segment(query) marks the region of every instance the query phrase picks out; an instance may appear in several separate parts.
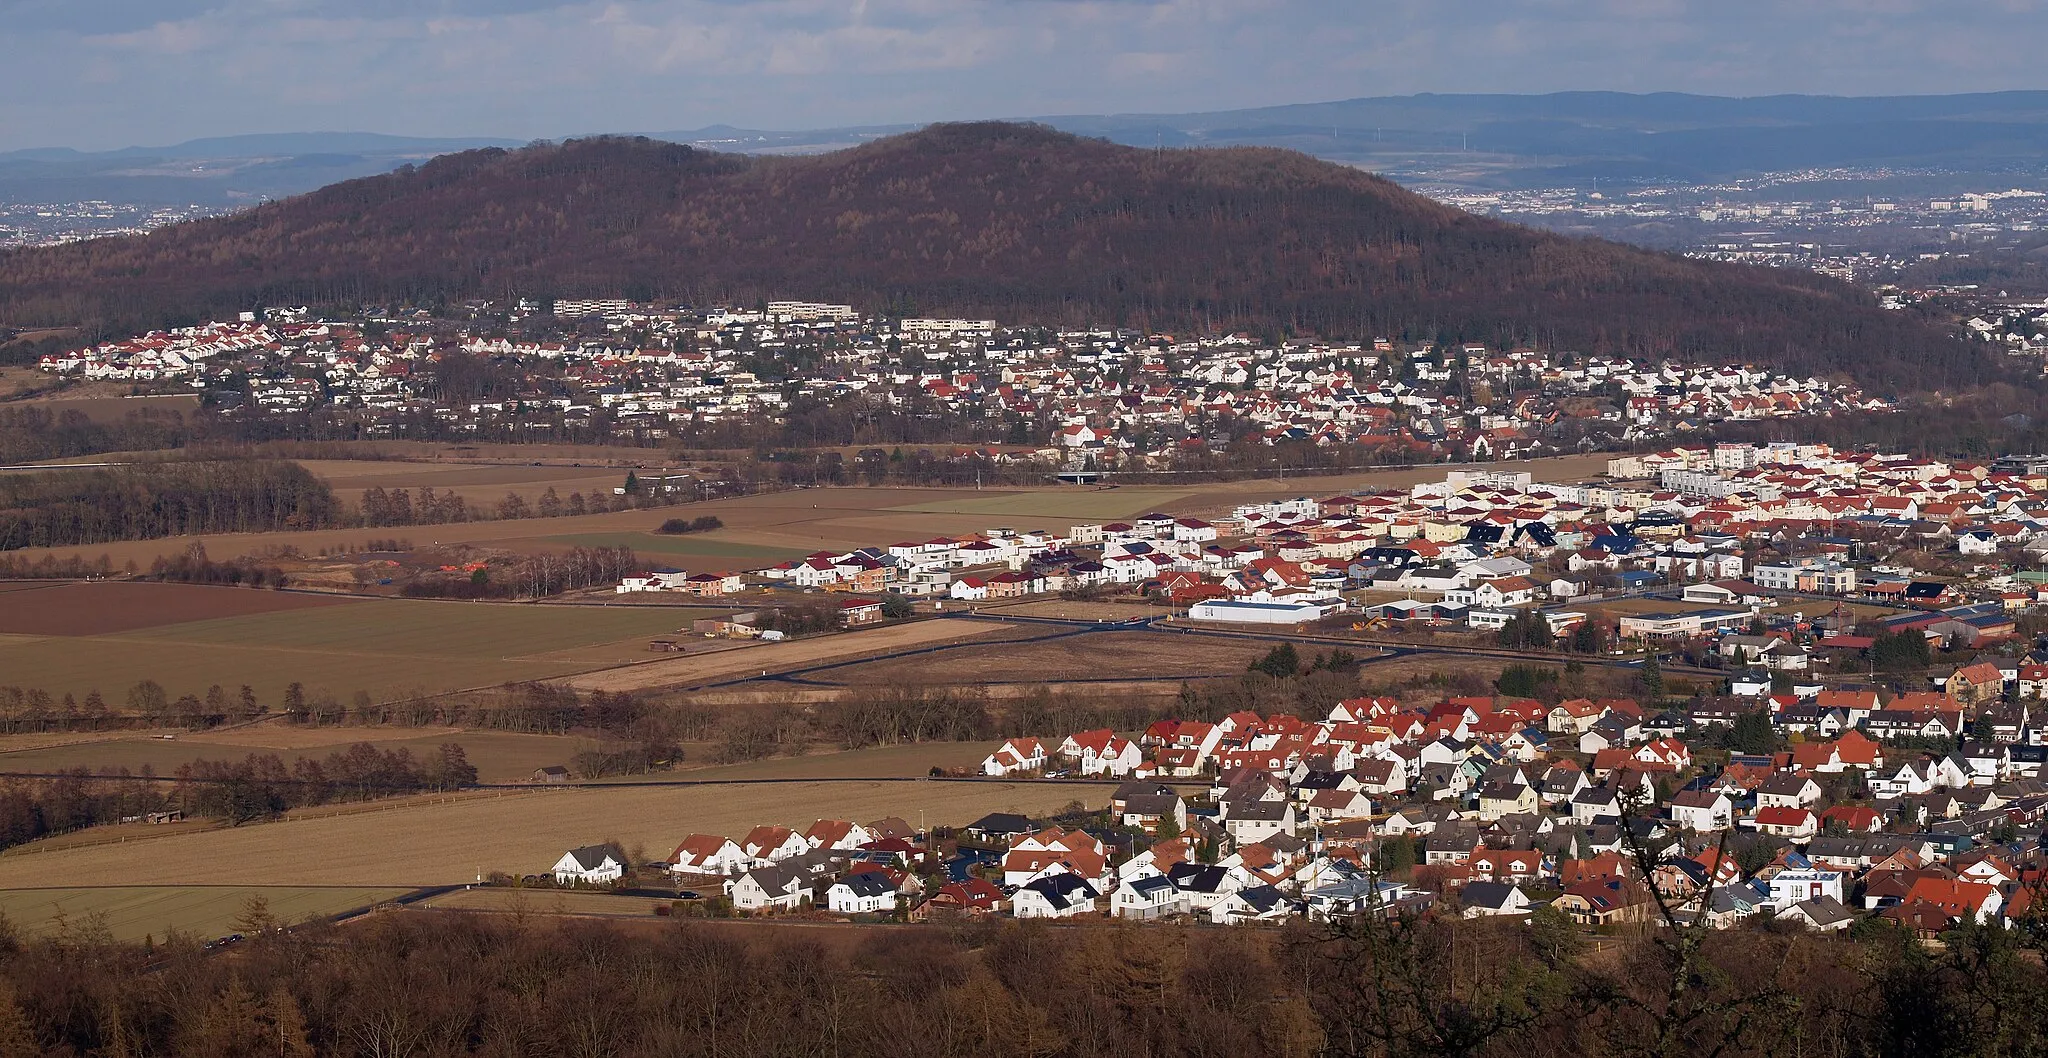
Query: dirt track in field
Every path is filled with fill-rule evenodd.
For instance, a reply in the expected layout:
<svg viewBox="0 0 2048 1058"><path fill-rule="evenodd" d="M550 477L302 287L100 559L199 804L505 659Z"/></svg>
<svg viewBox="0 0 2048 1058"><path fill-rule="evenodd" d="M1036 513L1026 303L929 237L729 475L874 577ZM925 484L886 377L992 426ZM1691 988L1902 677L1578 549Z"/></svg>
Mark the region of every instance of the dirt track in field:
<svg viewBox="0 0 2048 1058"><path fill-rule="evenodd" d="M698 685L793 669L840 659L855 659L904 649L996 633L1002 626L983 623L942 619L781 643L760 643L742 648L652 662L594 672L565 681L576 689L615 692Z"/></svg>

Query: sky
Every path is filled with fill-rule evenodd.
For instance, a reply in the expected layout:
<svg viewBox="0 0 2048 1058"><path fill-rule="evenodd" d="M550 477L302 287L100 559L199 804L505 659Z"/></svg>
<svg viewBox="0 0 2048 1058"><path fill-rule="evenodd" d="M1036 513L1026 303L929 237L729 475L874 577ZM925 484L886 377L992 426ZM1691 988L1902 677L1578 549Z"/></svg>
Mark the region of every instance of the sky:
<svg viewBox="0 0 2048 1058"><path fill-rule="evenodd" d="M0 150L58 145L93 150L256 132L369 131L406 135L538 138L601 132L670 132L719 124L785 130L989 117L1212 110L1417 92L1684 91L1714 94L1917 94L2048 87L2035 52L2048 35L2048 0L599 0L0 0L9 58L0 67Z"/></svg>

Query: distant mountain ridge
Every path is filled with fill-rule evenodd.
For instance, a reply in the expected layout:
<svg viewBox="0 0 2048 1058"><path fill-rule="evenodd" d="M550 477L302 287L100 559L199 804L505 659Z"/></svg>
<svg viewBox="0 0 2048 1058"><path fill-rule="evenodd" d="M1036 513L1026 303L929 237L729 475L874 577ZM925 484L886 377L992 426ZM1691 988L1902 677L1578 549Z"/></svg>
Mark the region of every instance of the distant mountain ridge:
<svg viewBox="0 0 2048 1058"><path fill-rule="evenodd" d="M1803 374L1849 373L1876 387L1966 386L1998 375L1985 355L1904 314L1881 312L1866 293L1813 274L1722 265L1542 233L1444 207L1361 171L1270 148L1149 152L1024 124L940 125L833 153L789 158L722 154L646 139L596 139L510 151L492 148L444 156L420 166L149 234L0 254L0 324L84 324L106 332L269 305L508 295L669 297L704 303L799 297L853 302L869 310L990 316L1010 323L1109 324L1158 330L1462 340L1693 359L1766 361Z"/></svg>
<svg viewBox="0 0 2048 1058"><path fill-rule="evenodd" d="M135 147L89 152L63 148L37 148L0 153L0 202L68 202L103 200L125 204L233 206L249 204L267 197L284 197L349 179L382 173L448 153L479 148L519 146L519 141L472 137L420 138L357 132L312 132L213 137L157 147Z"/></svg>
<svg viewBox="0 0 2048 1058"><path fill-rule="evenodd" d="M2048 174L2048 91L2015 91L1941 96L1845 97L1786 95L1738 98L1666 93L1567 92L1542 95L1420 94L1182 114L1063 115L1028 119L1063 130L1139 147L1278 146L1382 172L1404 183L1435 182L1494 187L1583 186L1591 182L1712 181L1741 175L1812 168L1892 167L1953 169L1994 182L2017 173ZM51 148L0 153L0 202L107 200L120 202L238 204L307 191L340 180L384 172L454 150L520 145L507 139L398 137L366 133L286 133L208 138L164 147L88 152ZM783 154L841 149L922 127L911 123L787 131L726 127L648 133L653 137L726 152Z"/></svg>

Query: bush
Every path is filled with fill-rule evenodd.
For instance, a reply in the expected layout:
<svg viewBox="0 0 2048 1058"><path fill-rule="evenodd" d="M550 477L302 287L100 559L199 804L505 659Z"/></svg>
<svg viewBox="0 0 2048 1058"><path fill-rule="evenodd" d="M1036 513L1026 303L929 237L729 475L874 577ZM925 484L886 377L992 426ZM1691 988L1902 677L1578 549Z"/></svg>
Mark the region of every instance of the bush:
<svg viewBox="0 0 2048 1058"><path fill-rule="evenodd" d="M667 519L657 528L656 533L670 535L679 535L716 530L723 527L722 520L714 516L705 515L693 519L675 518Z"/></svg>

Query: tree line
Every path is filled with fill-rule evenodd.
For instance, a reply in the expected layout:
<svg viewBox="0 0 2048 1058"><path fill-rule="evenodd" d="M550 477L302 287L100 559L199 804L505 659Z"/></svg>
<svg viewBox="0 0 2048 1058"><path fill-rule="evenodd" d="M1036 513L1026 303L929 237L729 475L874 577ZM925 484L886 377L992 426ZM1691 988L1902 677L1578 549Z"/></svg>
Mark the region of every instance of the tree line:
<svg viewBox="0 0 2048 1058"><path fill-rule="evenodd" d="M411 598L493 599L538 599L577 590L615 584L624 577L646 569L631 547L588 548L578 546L563 552L542 551L522 555L507 563L480 567L466 574L429 574L405 584L400 593Z"/></svg>
<svg viewBox="0 0 2048 1058"><path fill-rule="evenodd" d="M182 765L170 776L158 776L149 765L135 773L124 767L100 774L79 766L50 778L12 779L0 786L0 849L84 828L139 819L153 813L173 812L243 823L273 817L293 808L462 788L476 784L477 773L460 744L443 744L429 758L414 758L407 749L385 751L365 742L319 759L304 757L288 763L276 755L250 755L240 760L201 759Z"/></svg>
<svg viewBox="0 0 2048 1058"><path fill-rule="evenodd" d="M342 509L327 485L296 463L272 460L217 460L74 469L0 477L0 550L77 545L182 535L316 529L339 525Z"/></svg>
<svg viewBox="0 0 2048 1058"><path fill-rule="evenodd" d="M238 823L273 817L293 808L335 802L361 801L432 791L442 791L475 785L478 774L461 745L447 742L426 758L415 758L408 749L380 750L371 743L358 743L321 759L301 756L288 764L276 754L252 754L240 760L200 760L177 768L169 802L189 814L222 818Z"/></svg>

